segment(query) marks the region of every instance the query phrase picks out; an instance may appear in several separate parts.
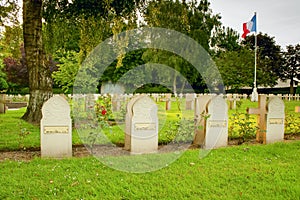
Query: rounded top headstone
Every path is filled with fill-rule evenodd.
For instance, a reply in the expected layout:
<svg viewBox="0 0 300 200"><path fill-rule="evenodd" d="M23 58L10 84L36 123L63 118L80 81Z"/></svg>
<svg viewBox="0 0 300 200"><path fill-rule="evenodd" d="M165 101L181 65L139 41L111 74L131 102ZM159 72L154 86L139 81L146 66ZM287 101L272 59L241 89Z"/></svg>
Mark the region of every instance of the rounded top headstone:
<svg viewBox="0 0 300 200"><path fill-rule="evenodd" d="M51 118L57 120L65 119L69 119L70 117L70 107L67 101L64 97L56 95L56 96L51 97L48 101L45 102L42 108L42 111L43 119L47 119Z"/></svg>

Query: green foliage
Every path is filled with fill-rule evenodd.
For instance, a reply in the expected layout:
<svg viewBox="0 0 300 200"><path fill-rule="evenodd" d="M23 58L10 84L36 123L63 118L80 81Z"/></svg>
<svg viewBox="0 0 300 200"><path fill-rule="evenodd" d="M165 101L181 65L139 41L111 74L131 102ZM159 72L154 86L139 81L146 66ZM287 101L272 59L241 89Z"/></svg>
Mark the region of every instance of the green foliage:
<svg viewBox="0 0 300 200"><path fill-rule="evenodd" d="M271 86L276 84L277 80L282 77L283 74L282 55L280 46L275 43L274 37L272 37L266 34L259 33L257 36L257 45L258 51L257 49L258 54L257 65L258 69L261 69L261 75L258 74L258 80L264 80L258 84L262 84L266 85L264 82L268 81L269 82ZM255 36L253 35L249 35L251 36L246 37L242 44L244 44L248 47L254 50Z"/></svg>
<svg viewBox="0 0 300 200"><path fill-rule="evenodd" d="M296 89L296 94L300 94L300 85L298 85Z"/></svg>
<svg viewBox="0 0 300 200"><path fill-rule="evenodd" d="M158 137L164 137L167 139L162 143L168 143L170 142L175 144L186 143L192 143L194 135L194 121L190 119L181 118L180 115L177 114L177 120L169 121L166 122L166 131L161 133L162 134Z"/></svg>
<svg viewBox="0 0 300 200"><path fill-rule="evenodd" d="M250 114L240 112L239 109L237 109L229 118L229 137L234 138L238 138L239 140L239 142L237 143L241 144L250 140L251 139L255 138L256 134L256 133L259 128L256 123L256 122L252 117L251 119ZM240 106L241 108L241 103L238 103L237 106L239 108Z"/></svg>
<svg viewBox="0 0 300 200"><path fill-rule="evenodd" d="M9 88L7 87L9 87L7 82L6 81L6 75L3 70L4 66L1 59L0 60L0 93L5 90Z"/></svg>
<svg viewBox="0 0 300 200"><path fill-rule="evenodd" d="M250 140L251 139L255 138L256 134L256 132L258 129L256 122L251 119L249 114L245 113L237 113L239 112L232 114L231 119L230 119L232 122L231 126L229 128L229 133L230 131L229 137L234 137L232 138L238 137L239 141L239 144L241 144Z"/></svg>
<svg viewBox="0 0 300 200"><path fill-rule="evenodd" d="M300 44L298 44L294 46L291 45L287 46L287 51L283 53L284 61L284 67L283 76L280 78L284 80L289 80L291 81L290 94L294 94L294 86L293 88L294 79L300 79Z"/></svg>
<svg viewBox="0 0 300 200"><path fill-rule="evenodd" d="M241 87L250 86L252 86L253 80L253 76L254 56L254 52L249 50L245 48L241 48L240 50L236 51L227 51L221 52L217 58L215 58L216 65L217 65L222 77L225 86L229 87L233 89L237 89Z"/></svg>
<svg viewBox="0 0 300 200"><path fill-rule="evenodd" d="M21 58L21 54L20 47L22 40L22 29L20 25L13 25L11 26L5 26L5 30L3 34L3 37L0 37L0 87L0 91L3 90L7 90L9 87L9 83L8 76L6 73L7 63L4 62L5 59L15 59L17 60Z"/></svg>
<svg viewBox="0 0 300 200"><path fill-rule="evenodd" d="M238 33L231 28L227 27L226 29L224 26L218 26L216 29L212 38L211 46L215 49L215 53L219 54L217 53L224 51L236 51L240 49L241 47L239 43L238 44L239 37L240 37Z"/></svg>
<svg viewBox="0 0 300 200"><path fill-rule="evenodd" d="M298 113L290 113L285 116L285 133L288 134L300 134L300 114Z"/></svg>
<svg viewBox="0 0 300 200"><path fill-rule="evenodd" d="M73 18L64 18L58 17L54 19L49 23L45 23L43 26L43 42L45 47L45 51L49 54L55 54L56 52L60 50L69 51L74 51L79 52L80 29L80 27L77 23Z"/></svg>
<svg viewBox="0 0 300 200"><path fill-rule="evenodd" d="M174 30L182 33L198 42L204 49L208 51L212 36L211 34L213 29L220 25L220 17L217 15L213 15L208 1L202 0L198 4L192 1L187 3L185 2L166 0L168 1L151 1L145 10L144 15L143 14L148 27L160 27ZM155 77L159 78L159 82L173 83L172 87L174 93L177 93L177 84L174 84L180 79L180 75L184 76L191 85L193 83L198 84L202 82L202 78L195 68L185 60L173 53L152 49L148 49L143 56L144 62L161 63L176 69L172 71L167 71L161 68ZM179 84L184 87L185 81L181 80ZM164 81L165 77L169 78ZM168 76L163 76L167 74Z"/></svg>
<svg viewBox="0 0 300 200"><path fill-rule="evenodd" d="M112 111L112 107L111 96L109 95L105 96L100 96L97 100L95 104L95 112L99 123L104 122L106 123L104 125L100 124L101 127L104 128L108 121L108 120L113 119Z"/></svg>
<svg viewBox="0 0 300 200"><path fill-rule="evenodd" d="M19 123L20 131L18 135L19 136L18 141L19 145L19 149L26 150L25 144L24 142L26 138L30 133L31 135L31 132L26 129L28 128L24 127L23 127L22 123Z"/></svg>
<svg viewBox="0 0 300 200"><path fill-rule="evenodd" d="M4 92L7 88L8 89L9 86L8 85L5 79L1 77L0 78L0 94L3 90Z"/></svg>
<svg viewBox="0 0 300 200"><path fill-rule="evenodd" d="M3 34L3 38L1 38L0 43L0 47L1 45L2 52L0 57L6 58L9 57L16 59L20 59L21 57L21 50L20 52L21 45L23 42L23 33L22 26L18 24L10 26L5 26L5 30Z"/></svg>
<svg viewBox="0 0 300 200"><path fill-rule="evenodd" d="M66 94L70 89L72 89L76 76L80 66L78 60L78 55L79 54L74 51L70 51L66 52L62 51L60 51L56 53L55 57L58 61L59 62L58 67L59 67L58 71L53 72L52 74L52 78L53 78L55 83L59 85Z"/></svg>
<svg viewBox="0 0 300 200"><path fill-rule="evenodd" d="M17 18L19 9L20 9L19 5L17 0L2 0L0 4L0 26L2 26L6 24L14 24L18 23L18 19Z"/></svg>

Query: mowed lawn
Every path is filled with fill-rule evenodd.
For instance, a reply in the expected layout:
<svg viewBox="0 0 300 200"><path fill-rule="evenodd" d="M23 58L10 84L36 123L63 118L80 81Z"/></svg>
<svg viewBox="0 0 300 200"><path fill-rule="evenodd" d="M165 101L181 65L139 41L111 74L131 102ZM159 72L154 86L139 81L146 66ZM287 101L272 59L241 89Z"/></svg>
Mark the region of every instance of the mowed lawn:
<svg viewBox="0 0 300 200"><path fill-rule="evenodd" d="M273 199L300 199L300 141L292 141L294 142L277 143L269 145L254 145L250 146L244 145L224 148L213 150L205 157L200 159L198 150L188 150L177 160L164 168L153 172L137 174L118 171L104 165L94 157L76 158L57 160L36 158L28 162L16 161L8 161L0 162L1 171L0 176L1 181L0 188L0 199Z"/></svg>

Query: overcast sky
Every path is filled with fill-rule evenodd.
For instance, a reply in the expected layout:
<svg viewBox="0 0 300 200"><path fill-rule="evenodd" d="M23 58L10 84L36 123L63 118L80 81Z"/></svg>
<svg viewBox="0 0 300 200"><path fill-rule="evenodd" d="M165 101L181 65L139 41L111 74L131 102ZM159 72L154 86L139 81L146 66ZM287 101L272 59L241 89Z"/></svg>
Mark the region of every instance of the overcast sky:
<svg viewBox="0 0 300 200"><path fill-rule="evenodd" d="M284 48L288 45L295 45L300 43L300 0L210 0L212 9L215 14L218 13L220 14L222 18L221 20L224 26L230 27L242 34L242 23L250 21L255 12L257 12L257 31L259 32L266 33L270 36L275 37L276 44L277 44Z"/></svg>

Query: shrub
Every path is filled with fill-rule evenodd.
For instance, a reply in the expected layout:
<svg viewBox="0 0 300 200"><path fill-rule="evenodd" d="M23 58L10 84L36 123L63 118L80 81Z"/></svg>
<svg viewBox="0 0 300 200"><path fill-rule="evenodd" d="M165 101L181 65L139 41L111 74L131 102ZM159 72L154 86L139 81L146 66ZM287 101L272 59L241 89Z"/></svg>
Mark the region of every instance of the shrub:
<svg viewBox="0 0 300 200"><path fill-rule="evenodd" d="M285 133L288 134L299 134L300 132L300 125L299 127L300 121L300 115L292 114L287 114L285 118Z"/></svg>
<svg viewBox="0 0 300 200"><path fill-rule="evenodd" d="M300 86L298 85L296 89L296 94L300 94Z"/></svg>

